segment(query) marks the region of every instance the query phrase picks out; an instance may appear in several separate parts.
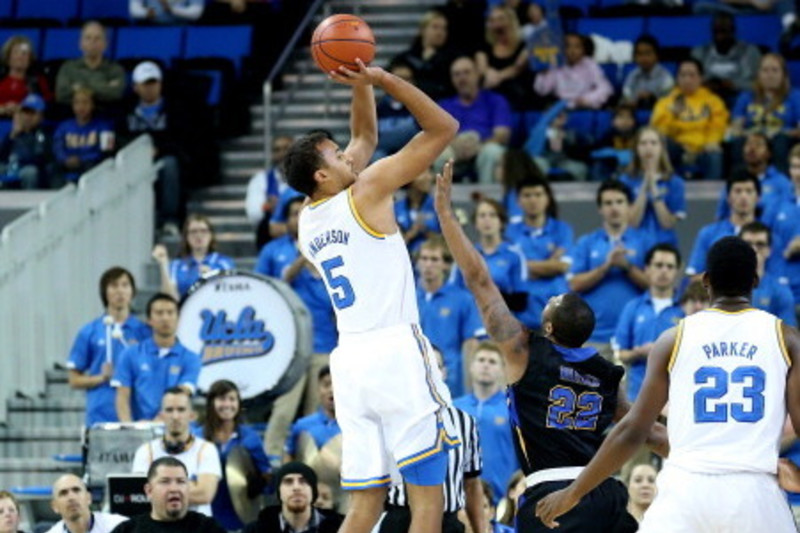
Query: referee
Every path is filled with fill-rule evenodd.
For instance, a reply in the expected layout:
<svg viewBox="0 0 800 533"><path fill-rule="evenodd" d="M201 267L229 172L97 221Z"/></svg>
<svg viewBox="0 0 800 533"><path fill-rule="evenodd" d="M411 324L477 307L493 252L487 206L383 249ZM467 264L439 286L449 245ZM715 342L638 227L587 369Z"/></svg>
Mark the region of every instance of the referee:
<svg viewBox="0 0 800 533"><path fill-rule="evenodd" d="M485 531L483 511L483 496L480 478L482 463L476 423L473 417L454 407L450 406L442 411L442 416L448 419L457 432L462 444L448 452L448 464L446 481L443 486L444 492L444 513L442 525L442 533L464 533L465 527L458 517L459 510L464 509L473 532L478 533ZM392 486L388 491L385 515L380 526L379 533L408 533L411 517L404 484Z"/></svg>

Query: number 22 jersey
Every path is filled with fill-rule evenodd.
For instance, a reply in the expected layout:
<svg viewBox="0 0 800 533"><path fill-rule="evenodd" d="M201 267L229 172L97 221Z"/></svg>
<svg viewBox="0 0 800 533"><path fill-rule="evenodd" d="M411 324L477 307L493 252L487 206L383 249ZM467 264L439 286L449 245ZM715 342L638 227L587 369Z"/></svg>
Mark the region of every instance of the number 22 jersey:
<svg viewBox="0 0 800 533"><path fill-rule="evenodd" d="M752 472L776 473L780 437L786 417L785 394L786 382L790 361L783 340L781 319L761 310L749 309L733 313L708 308L682 320L678 327L675 343L668 367L670 372L668 434L670 445L669 463L689 471L703 473Z"/></svg>
<svg viewBox="0 0 800 533"><path fill-rule="evenodd" d="M613 420L617 406L619 383L623 375L623 369L602 358L594 348L562 348L543 337L531 334L529 344L529 358L527 367L522 378L507 389L513 436L519 462L525 475L545 469L586 466L602 443L604 433Z"/></svg>
<svg viewBox="0 0 800 533"><path fill-rule="evenodd" d="M363 221L354 204L351 188L347 188L334 196L308 205L300 213L298 233L298 241L301 252L316 268L324 280L336 314L338 332L343 333L359 333L401 324L418 324L419 320L413 271L405 243L399 230L390 235L375 232Z"/></svg>

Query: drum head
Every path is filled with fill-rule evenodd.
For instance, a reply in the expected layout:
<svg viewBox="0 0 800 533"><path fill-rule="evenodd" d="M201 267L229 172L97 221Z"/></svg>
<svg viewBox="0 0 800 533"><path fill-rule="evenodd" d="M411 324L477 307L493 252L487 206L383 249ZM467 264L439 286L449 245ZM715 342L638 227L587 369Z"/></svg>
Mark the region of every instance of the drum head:
<svg viewBox="0 0 800 533"><path fill-rule="evenodd" d="M215 274L196 283L182 303L177 336L185 346L201 356L202 366L198 384L201 391L207 391L212 383L220 379L232 380L238 386L245 404L264 403L291 388L307 367L312 348L311 319L308 310L290 287L282 281L247 272L229 271Z"/></svg>

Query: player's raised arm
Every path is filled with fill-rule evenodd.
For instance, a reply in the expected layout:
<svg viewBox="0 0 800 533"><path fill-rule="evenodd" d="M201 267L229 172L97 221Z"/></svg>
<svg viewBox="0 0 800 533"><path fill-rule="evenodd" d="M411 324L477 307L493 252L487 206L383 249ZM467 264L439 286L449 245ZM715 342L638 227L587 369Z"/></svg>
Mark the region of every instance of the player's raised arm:
<svg viewBox="0 0 800 533"><path fill-rule="evenodd" d="M350 114L350 127L351 137L345 153L352 157L354 170L359 173L366 168L376 148L378 139L377 120L374 91L372 85L354 86L353 89Z"/></svg>
<svg viewBox="0 0 800 533"><path fill-rule="evenodd" d="M516 382L523 374L528 362L528 351L527 346L528 332L510 311L501 294L491 277L485 262L464 233L452 210L451 201L452 170L453 161L447 161L441 174L436 176L437 184L435 198L435 207L443 235L470 291L474 295L485 326L490 336L500 347L506 358L506 367L507 381L511 383Z"/></svg>
<svg viewBox="0 0 800 533"><path fill-rule="evenodd" d="M655 343L648 360L646 377L639 396L631 409L612 430L594 457L578 477L570 485L543 498L536 506L536 515L547 527L554 528L558 526L557 518L572 509L583 496L621 468L624 463L635 453L648 437L654 423L667 400L669 383L668 365L676 337L676 328L672 328L661 335Z"/></svg>
<svg viewBox="0 0 800 533"><path fill-rule="evenodd" d="M378 67L367 67L358 60L359 70L355 72L345 68L331 74L332 78L341 83L354 86L370 84L378 86L405 106L419 124L421 131L398 152L371 165L361 173L356 185L359 194L365 194L368 199L379 201L414 179L425 170L429 168L456 135L458 128L458 122L417 87Z"/></svg>

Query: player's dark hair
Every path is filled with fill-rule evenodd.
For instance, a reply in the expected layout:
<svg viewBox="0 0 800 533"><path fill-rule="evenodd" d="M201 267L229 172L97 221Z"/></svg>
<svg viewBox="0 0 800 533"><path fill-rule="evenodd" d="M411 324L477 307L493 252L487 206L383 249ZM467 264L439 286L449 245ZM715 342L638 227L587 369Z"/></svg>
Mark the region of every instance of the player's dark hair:
<svg viewBox="0 0 800 533"><path fill-rule="evenodd" d="M772 245L771 232L770 228L762 222L758 221L753 221L744 225L739 232L740 237L746 233L756 234L765 233L767 236L767 243L770 247Z"/></svg>
<svg viewBox="0 0 800 533"><path fill-rule="evenodd" d="M116 266L108 269L102 274L99 283L99 290L102 303L104 307L108 307L108 301L106 292L110 284L116 281L123 276L127 276L132 288L132 294L136 295L136 286L134 277L128 270L122 267Z"/></svg>
<svg viewBox="0 0 800 533"><path fill-rule="evenodd" d="M597 190L596 197L596 203L599 208L602 202L602 195L607 191L617 191L623 193L626 197L629 204L633 202L633 195L631 190L627 185L616 179L607 179L601 183Z"/></svg>
<svg viewBox="0 0 800 533"><path fill-rule="evenodd" d="M318 375L318 380L322 380L325 377L331 375L331 370L329 365L325 365L319 370Z"/></svg>
<svg viewBox="0 0 800 533"><path fill-rule="evenodd" d="M560 344L566 347L573 348L581 347L590 337L595 325L595 317L594 313L587 303L575 292L570 292L562 295L560 303L552 308L549 318L553 328L552 337Z"/></svg>
<svg viewBox="0 0 800 533"><path fill-rule="evenodd" d="M682 258L678 249L674 245L667 243L659 243L652 247L646 252L645 259L645 265L649 265L651 262L656 252L664 252L673 254L676 260L677 266L680 266Z"/></svg>
<svg viewBox="0 0 800 533"><path fill-rule="evenodd" d="M161 301L168 301L173 303L177 309L179 308L179 304L177 300L169 294L160 292L153 295L148 301L146 305L146 317L149 318L151 314L152 307L156 302Z"/></svg>
<svg viewBox="0 0 800 533"><path fill-rule="evenodd" d="M157 470L160 466L173 467L181 467L188 478L188 470L183 462L173 456L167 455L168 456L161 457L152 462L147 472L147 479L149 483L157 476Z"/></svg>
<svg viewBox="0 0 800 533"><path fill-rule="evenodd" d="M750 295L757 277L757 257L751 246L739 237L728 236L717 241L708 252L706 260L706 271L713 295L730 297Z"/></svg>
<svg viewBox="0 0 800 533"><path fill-rule="evenodd" d="M287 182L292 188L308 196L312 196L318 186L314 176L315 172L324 165L324 161L318 149L318 145L326 140L330 140L330 135L323 131L315 131L301 137L292 144L287 153L283 163Z"/></svg>

